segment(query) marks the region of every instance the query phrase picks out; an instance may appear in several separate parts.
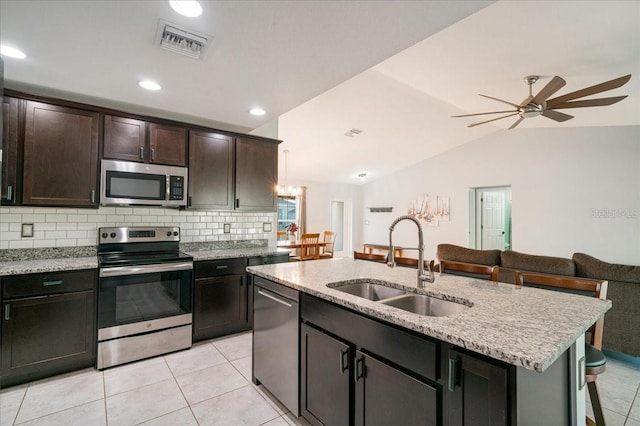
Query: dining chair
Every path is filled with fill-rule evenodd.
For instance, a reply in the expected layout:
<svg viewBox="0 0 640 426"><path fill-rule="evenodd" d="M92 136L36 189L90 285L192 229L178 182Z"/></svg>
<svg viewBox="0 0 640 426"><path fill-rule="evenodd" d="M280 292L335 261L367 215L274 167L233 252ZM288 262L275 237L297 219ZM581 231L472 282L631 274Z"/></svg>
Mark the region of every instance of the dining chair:
<svg viewBox="0 0 640 426"><path fill-rule="evenodd" d="M300 241L301 245L300 252L299 256L290 257L290 261L298 261L315 260L319 259L320 252L319 247L319 233L311 233L307 234L303 234Z"/></svg>
<svg viewBox="0 0 640 426"><path fill-rule="evenodd" d="M277 231L277 241L283 241L287 239L287 235L286 231Z"/></svg>
<svg viewBox="0 0 640 426"><path fill-rule="evenodd" d="M594 415L595 421L587 417L586 422L587 426L604 426L605 422L596 382L597 376L606 370L606 356L601 352L604 323L604 315L587 331L587 338L585 342L585 377ZM530 286L550 290L560 291L598 298L606 299L608 281L540 274L515 271L515 282L517 286Z"/></svg>
<svg viewBox="0 0 640 426"><path fill-rule="evenodd" d="M322 247L321 246L320 259L324 259L333 258L334 250L334 246L336 235L336 233L332 231L324 231L323 240L326 244L326 246Z"/></svg>
<svg viewBox="0 0 640 426"><path fill-rule="evenodd" d="M418 268L418 259L413 258L399 257L394 257L394 261L398 266ZM429 261L425 260L424 263L424 267L432 271L434 270L434 260Z"/></svg>
<svg viewBox="0 0 640 426"><path fill-rule="evenodd" d="M359 259L360 260L365 260L383 263L386 263L387 257L384 255L378 254L366 253L354 251L353 255L354 259L355 260Z"/></svg>
<svg viewBox="0 0 640 426"><path fill-rule="evenodd" d="M485 265L461 262L442 260L439 263L439 267L440 273L445 273L449 274L469 277L494 281L498 281L498 267Z"/></svg>

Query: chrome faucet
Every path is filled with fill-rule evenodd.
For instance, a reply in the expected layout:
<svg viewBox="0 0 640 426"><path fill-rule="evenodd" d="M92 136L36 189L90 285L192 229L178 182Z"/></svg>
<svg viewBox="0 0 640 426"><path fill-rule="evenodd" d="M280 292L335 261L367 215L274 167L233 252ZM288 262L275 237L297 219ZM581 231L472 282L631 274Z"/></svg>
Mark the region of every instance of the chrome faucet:
<svg viewBox="0 0 640 426"><path fill-rule="evenodd" d="M409 250L418 250L418 264L417 287L421 288L425 286L425 282L433 283L435 279L434 273L433 273L428 264L425 272L424 263L424 250L423 231L420 222L415 218L409 215L405 215L397 218L393 221L389 228L389 249L387 265L392 268L396 265L394 257L394 248L392 240L392 234L397 223L404 220L411 220L418 226L418 236L419 240L417 248L409 248Z"/></svg>

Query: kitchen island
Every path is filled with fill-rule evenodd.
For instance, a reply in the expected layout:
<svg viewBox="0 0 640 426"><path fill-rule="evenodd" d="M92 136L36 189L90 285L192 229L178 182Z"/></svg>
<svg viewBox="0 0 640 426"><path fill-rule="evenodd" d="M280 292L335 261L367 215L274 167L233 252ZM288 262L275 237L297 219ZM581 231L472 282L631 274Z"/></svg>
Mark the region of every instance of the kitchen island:
<svg viewBox="0 0 640 426"><path fill-rule="evenodd" d="M435 403L444 406L435 410L436 424L473 424L468 422L457 422L449 412L455 405L449 393L457 386L458 376L451 387L452 372L465 373L448 354L472 355L504 367L508 372L505 379L508 406L505 412L506 424L540 424L535 411L557 412L556 424L584 424L585 389L580 384L579 360L584 356L584 332L612 306L610 302L587 297L491 282L450 275L436 275L436 281L420 289L416 287L416 270L407 268L388 268L385 264L347 259L328 260L249 267L251 274L301 292L301 320L305 326L305 300L309 301L308 306L328 307L324 318L339 318L345 311L344 322L357 322L360 317L435 344L434 373L418 374L434 391ZM382 303L351 295L332 287L344 282L354 282L365 280L466 305L469 309L447 316L428 316L415 314ZM545 395L561 401L555 409L546 402ZM310 320L309 324L317 329L318 321ZM366 350L355 342L354 350ZM326 333L341 338L333 329ZM309 311L309 318L316 317L314 311ZM411 353L413 347L402 349Z"/></svg>

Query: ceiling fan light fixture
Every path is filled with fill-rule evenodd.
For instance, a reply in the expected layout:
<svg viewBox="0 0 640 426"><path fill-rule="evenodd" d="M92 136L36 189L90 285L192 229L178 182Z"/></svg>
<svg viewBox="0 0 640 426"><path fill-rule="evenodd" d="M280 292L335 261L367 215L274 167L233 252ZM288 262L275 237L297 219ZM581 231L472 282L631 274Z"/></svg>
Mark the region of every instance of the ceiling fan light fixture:
<svg viewBox="0 0 640 426"><path fill-rule="evenodd" d="M520 116L524 118L530 118L540 116L543 112L543 108L540 106L536 107L530 106L528 106L521 109Z"/></svg>

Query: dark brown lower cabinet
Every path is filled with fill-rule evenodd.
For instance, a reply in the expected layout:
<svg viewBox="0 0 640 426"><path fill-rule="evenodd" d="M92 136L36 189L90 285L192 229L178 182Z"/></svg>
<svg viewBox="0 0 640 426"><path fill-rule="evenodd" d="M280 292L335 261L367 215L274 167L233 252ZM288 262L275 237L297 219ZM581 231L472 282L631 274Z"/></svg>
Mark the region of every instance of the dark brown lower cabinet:
<svg viewBox="0 0 640 426"><path fill-rule="evenodd" d="M2 356L2 374L0 385L4 387L37 379L68 371L95 365L96 343L96 294L94 288L96 281L96 274L92 271L16 276L3 279ZM82 291L70 291L82 287L86 288Z"/></svg>
<svg viewBox="0 0 640 426"><path fill-rule="evenodd" d="M194 340L202 340L249 329L249 324L247 310L247 302L248 298L245 268L246 258L220 260L196 262L195 267L195 277L193 332Z"/></svg>
<svg viewBox="0 0 640 426"><path fill-rule="evenodd" d="M465 425L482 426L498 426L512 424L509 418L509 367L492 362L449 348L448 358L447 411L447 424L451 426Z"/></svg>
<svg viewBox="0 0 640 426"><path fill-rule="evenodd" d="M441 386L435 382L436 345L400 330L309 297L302 294L301 314L303 321L301 328L301 393L300 398L301 414L314 425L441 425ZM432 376L431 380L413 370Z"/></svg>

